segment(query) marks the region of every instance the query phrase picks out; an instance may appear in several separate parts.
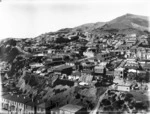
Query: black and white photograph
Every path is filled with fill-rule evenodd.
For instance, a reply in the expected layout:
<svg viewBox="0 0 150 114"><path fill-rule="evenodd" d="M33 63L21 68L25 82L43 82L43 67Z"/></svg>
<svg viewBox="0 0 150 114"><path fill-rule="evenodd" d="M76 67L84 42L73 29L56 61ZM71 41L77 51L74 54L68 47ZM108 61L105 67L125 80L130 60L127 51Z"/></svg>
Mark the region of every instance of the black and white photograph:
<svg viewBox="0 0 150 114"><path fill-rule="evenodd" d="M150 114L150 29L150 0L1 0L0 3L0 114Z"/></svg>

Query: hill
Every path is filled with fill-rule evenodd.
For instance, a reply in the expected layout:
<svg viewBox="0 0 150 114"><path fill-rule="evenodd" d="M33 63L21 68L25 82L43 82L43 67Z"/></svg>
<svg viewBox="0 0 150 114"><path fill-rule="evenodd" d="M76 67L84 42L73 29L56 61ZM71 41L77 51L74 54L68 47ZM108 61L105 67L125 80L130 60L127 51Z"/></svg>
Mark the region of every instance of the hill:
<svg viewBox="0 0 150 114"><path fill-rule="evenodd" d="M135 33L142 34L141 31L143 32L144 31L148 31L149 24L148 17L144 16L135 15L131 14L125 14L125 15L118 17L110 21L105 23L106 24L101 27L93 30L92 32L106 32L106 31L110 32L114 32L119 34L120 33L128 34L131 33Z"/></svg>
<svg viewBox="0 0 150 114"><path fill-rule="evenodd" d="M102 27L104 24L105 26L105 22L99 22L95 23L90 23L81 25L74 28L73 31L77 31L76 30L84 32L90 32L95 29Z"/></svg>

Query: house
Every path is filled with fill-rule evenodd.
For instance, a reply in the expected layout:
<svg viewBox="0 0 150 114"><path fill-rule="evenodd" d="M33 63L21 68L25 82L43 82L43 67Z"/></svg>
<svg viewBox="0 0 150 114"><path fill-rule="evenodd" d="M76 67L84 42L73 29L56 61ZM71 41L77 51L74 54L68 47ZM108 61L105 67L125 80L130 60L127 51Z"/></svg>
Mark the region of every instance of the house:
<svg viewBox="0 0 150 114"><path fill-rule="evenodd" d="M58 72L62 74L72 75L71 74L73 70L73 67L69 65L61 65L57 67L55 67L54 72Z"/></svg>
<svg viewBox="0 0 150 114"><path fill-rule="evenodd" d="M51 109L50 113L53 114L87 114L86 111L82 106L70 104L68 104L64 106Z"/></svg>
<svg viewBox="0 0 150 114"><path fill-rule="evenodd" d="M114 71L111 71L107 70L106 73L107 76L112 76L113 78L114 74Z"/></svg>
<svg viewBox="0 0 150 114"><path fill-rule="evenodd" d="M128 40L126 40L126 43L129 44L135 44L137 40L136 37L131 37L133 38L128 38Z"/></svg>
<svg viewBox="0 0 150 114"><path fill-rule="evenodd" d="M143 67L144 70L150 70L150 64L148 64L146 63Z"/></svg>
<svg viewBox="0 0 150 114"><path fill-rule="evenodd" d="M47 52L49 54L55 53L55 49L48 49Z"/></svg>
<svg viewBox="0 0 150 114"><path fill-rule="evenodd" d="M97 53L96 58L101 61L106 61L111 59L115 56L111 55L113 54L109 52L103 52L98 54Z"/></svg>
<svg viewBox="0 0 150 114"><path fill-rule="evenodd" d="M94 71L94 73L99 74L103 74L104 72L104 68L106 67L102 66L95 66Z"/></svg>
<svg viewBox="0 0 150 114"><path fill-rule="evenodd" d="M45 66L41 63L31 63L30 66L32 68L36 68L43 67Z"/></svg>
<svg viewBox="0 0 150 114"><path fill-rule="evenodd" d="M56 108L51 109L50 114L61 114L59 112L59 108L58 107Z"/></svg>
<svg viewBox="0 0 150 114"><path fill-rule="evenodd" d="M136 61L135 59L129 59L131 60L127 59L127 61L125 65L124 64L124 68L133 69L139 69L139 65Z"/></svg>
<svg viewBox="0 0 150 114"><path fill-rule="evenodd" d="M88 52L83 52L83 55L87 57L94 57L94 53L91 51L86 51Z"/></svg>
<svg viewBox="0 0 150 114"><path fill-rule="evenodd" d="M51 61L62 61L63 59L63 55L58 55L60 56L53 56L51 57Z"/></svg>
<svg viewBox="0 0 150 114"><path fill-rule="evenodd" d="M69 104L68 104L64 106L59 108L59 114L82 114L86 113L83 107L81 106Z"/></svg>
<svg viewBox="0 0 150 114"><path fill-rule="evenodd" d="M86 61L88 62L83 62L82 65L83 69L86 70L93 70L94 66L95 66L94 62L92 62Z"/></svg>
<svg viewBox="0 0 150 114"><path fill-rule="evenodd" d="M116 89L120 91L130 91L130 85L117 85Z"/></svg>
<svg viewBox="0 0 150 114"><path fill-rule="evenodd" d="M83 82L90 83L92 82L93 76L90 74L82 74L80 78L79 77L79 81Z"/></svg>
<svg viewBox="0 0 150 114"><path fill-rule="evenodd" d="M148 48L138 47L137 52L137 57L142 60L150 60L150 48Z"/></svg>
<svg viewBox="0 0 150 114"><path fill-rule="evenodd" d="M20 114L33 114L34 112L34 105L36 105L37 105L37 113L44 114L45 114L45 109L44 109L40 107L38 107L38 102L37 104L35 104L35 103L31 101L33 100L29 98L22 95L16 95L12 93L11 94L7 93L3 93L2 98L2 103L1 101L2 105L2 109L5 110L7 110L8 113L15 114L16 112Z"/></svg>
<svg viewBox="0 0 150 114"><path fill-rule="evenodd" d="M105 70L107 63L108 62L101 62L99 65L94 67L94 73L99 74L104 74L106 69Z"/></svg>
<svg viewBox="0 0 150 114"><path fill-rule="evenodd" d="M52 67L62 65L66 64L65 63L64 61L45 61L44 65L48 67Z"/></svg>
<svg viewBox="0 0 150 114"><path fill-rule="evenodd" d="M119 48L117 49L122 50L129 50L131 46L130 44L125 45L127 44L123 44L117 47Z"/></svg>
<svg viewBox="0 0 150 114"><path fill-rule="evenodd" d="M123 78L124 70L124 68L116 68L114 71L114 76L119 78Z"/></svg>

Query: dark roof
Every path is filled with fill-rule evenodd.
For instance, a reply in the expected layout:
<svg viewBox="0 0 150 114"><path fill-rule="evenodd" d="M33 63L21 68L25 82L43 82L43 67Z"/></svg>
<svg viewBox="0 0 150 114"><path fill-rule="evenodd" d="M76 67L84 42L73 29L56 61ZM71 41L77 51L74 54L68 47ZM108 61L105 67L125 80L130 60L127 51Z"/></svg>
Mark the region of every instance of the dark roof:
<svg viewBox="0 0 150 114"><path fill-rule="evenodd" d="M72 87L70 86L74 86L74 82L69 80L65 80L57 79L53 84L54 88L56 85L61 85L65 86L66 85Z"/></svg>
<svg viewBox="0 0 150 114"><path fill-rule="evenodd" d="M144 60L140 60L141 63L141 61L144 62L150 62L150 60L144 59L146 60L142 59Z"/></svg>
<svg viewBox="0 0 150 114"><path fill-rule="evenodd" d="M47 65L51 65L60 64L64 64L66 62L62 60L58 60L60 61L52 61L54 62L50 61L45 61L46 66Z"/></svg>
<svg viewBox="0 0 150 114"><path fill-rule="evenodd" d="M24 98L24 97L20 95L11 94L7 93L9 94L3 94L3 96L2 97L9 100L21 103L25 104L29 99L31 102L31 99L27 98Z"/></svg>

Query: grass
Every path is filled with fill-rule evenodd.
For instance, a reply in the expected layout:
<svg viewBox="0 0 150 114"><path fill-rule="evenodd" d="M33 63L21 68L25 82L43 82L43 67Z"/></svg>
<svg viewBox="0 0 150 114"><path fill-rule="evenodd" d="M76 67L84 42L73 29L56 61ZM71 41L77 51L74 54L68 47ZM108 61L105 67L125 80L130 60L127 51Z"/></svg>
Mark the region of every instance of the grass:
<svg viewBox="0 0 150 114"><path fill-rule="evenodd" d="M136 101L143 101L141 102L148 101L149 100L148 95L143 94L139 92L138 92L130 91L132 92L128 92L133 95Z"/></svg>

